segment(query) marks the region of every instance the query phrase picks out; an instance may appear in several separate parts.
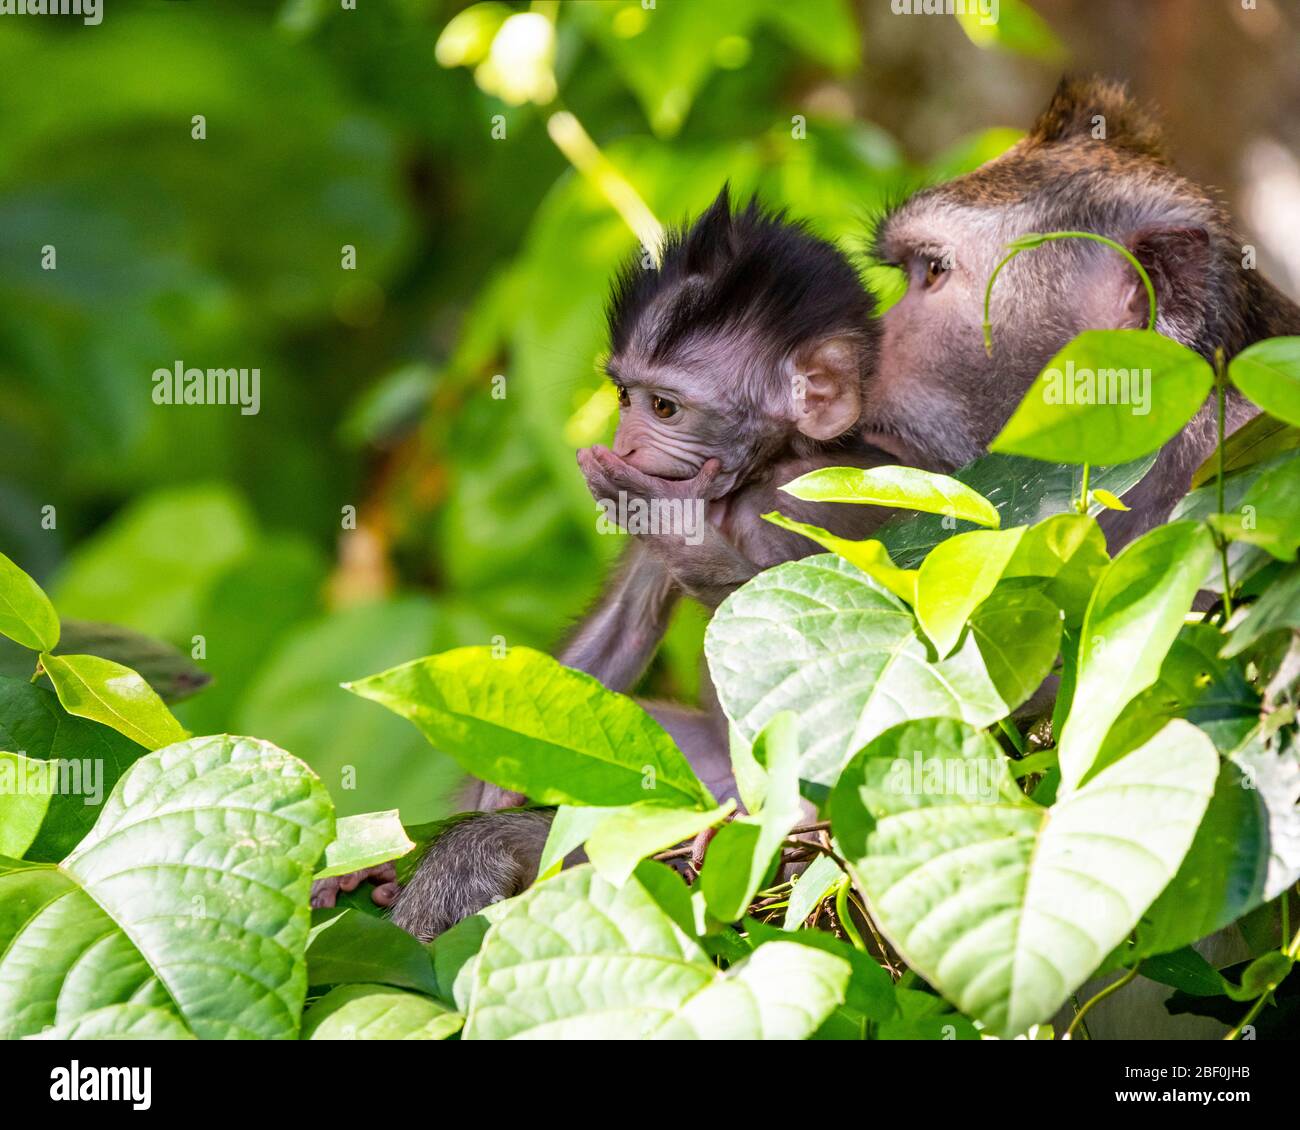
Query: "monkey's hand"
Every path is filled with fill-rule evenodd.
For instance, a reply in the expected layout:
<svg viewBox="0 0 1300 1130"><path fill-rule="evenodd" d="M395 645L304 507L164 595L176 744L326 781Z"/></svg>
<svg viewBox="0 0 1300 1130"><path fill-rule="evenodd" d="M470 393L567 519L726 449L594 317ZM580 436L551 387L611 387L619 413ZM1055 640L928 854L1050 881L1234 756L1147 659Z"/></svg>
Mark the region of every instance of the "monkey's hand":
<svg viewBox="0 0 1300 1130"><path fill-rule="evenodd" d="M595 501L617 504L620 495L647 503L668 500L698 500L707 501L720 496L719 484L714 484L722 467L718 459L708 459L693 478L681 480L660 478L641 471L607 448L598 445L577 451L577 459Z"/></svg>
<svg viewBox="0 0 1300 1130"><path fill-rule="evenodd" d="M391 906L398 896L400 889L394 864L390 862L343 875L319 880L313 883L311 895L311 908L316 909L335 907L339 892L354 892L364 881L375 885L371 893L372 902L381 907Z"/></svg>

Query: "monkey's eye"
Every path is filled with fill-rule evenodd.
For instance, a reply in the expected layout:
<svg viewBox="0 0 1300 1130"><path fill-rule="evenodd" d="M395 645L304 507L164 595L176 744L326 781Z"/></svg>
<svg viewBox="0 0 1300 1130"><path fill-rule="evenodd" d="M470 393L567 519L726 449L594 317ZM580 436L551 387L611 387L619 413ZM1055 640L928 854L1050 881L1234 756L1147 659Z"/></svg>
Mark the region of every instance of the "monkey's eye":
<svg viewBox="0 0 1300 1130"><path fill-rule="evenodd" d="M627 388L621 385L616 385L618 402L620 407L626 407L630 406L630 397Z"/></svg>
<svg viewBox="0 0 1300 1130"><path fill-rule="evenodd" d="M947 272L949 268L942 258L933 257L928 259L926 267L926 273L924 285L927 289L933 287Z"/></svg>
<svg viewBox="0 0 1300 1130"><path fill-rule="evenodd" d="M652 399L652 408L656 416L663 419L669 419L676 414L678 410L678 406L672 401L662 397L656 396Z"/></svg>

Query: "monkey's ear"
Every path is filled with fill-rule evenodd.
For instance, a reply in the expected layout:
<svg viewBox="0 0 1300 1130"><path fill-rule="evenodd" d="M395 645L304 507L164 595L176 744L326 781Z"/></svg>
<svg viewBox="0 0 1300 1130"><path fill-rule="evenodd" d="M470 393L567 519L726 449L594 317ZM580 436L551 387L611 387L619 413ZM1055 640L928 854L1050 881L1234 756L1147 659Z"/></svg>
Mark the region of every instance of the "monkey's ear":
<svg viewBox="0 0 1300 1130"><path fill-rule="evenodd" d="M1158 315L1162 322L1179 324L1186 332L1202 319L1208 303L1212 261L1209 232L1203 226L1189 226L1144 228L1133 234L1127 241L1130 251L1148 273L1156 293ZM1131 267L1124 264L1126 291L1122 297L1121 323L1127 326L1146 327L1149 315L1149 300L1145 286Z"/></svg>
<svg viewBox="0 0 1300 1130"><path fill-rule="evenodd" d="M1131 97L1123 84L1096 76L1068 77L1062 79L1049 104L1029 131L1028 140L1031 144L1046 145L1080 139L1100 141L1117 148L1125 149L1162 161L1166 159L1165 144L1158 123Z"/></svg>
<svg viewBox="0 0 1300 1130"><path fill-rule="evenodd" d="M861 379L860 364L861 344L849 338L831 338L794 357L794 379L796 383L794 400L795 424L801 433L815 440L824 441L835 439L851 430L861 417Z"/></svg>

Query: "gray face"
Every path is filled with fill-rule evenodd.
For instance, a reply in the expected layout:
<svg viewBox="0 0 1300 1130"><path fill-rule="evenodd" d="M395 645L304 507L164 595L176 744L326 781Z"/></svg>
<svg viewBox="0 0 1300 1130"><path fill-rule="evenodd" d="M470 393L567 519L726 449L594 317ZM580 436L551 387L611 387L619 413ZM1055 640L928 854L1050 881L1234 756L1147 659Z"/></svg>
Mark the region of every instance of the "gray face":
<svg viewBox="0 0 1300 1130"><path fill-rule="evenodd" d="M1069 225L1047 215L1033 195L1016 204L974 203L949 199L941 188L914 198L886 222L876 244L881 260L897 264L907 276L907 294L883 316L880 357L867 391L866 438L901 458L935 470L951 470L981 455L1052 356L1083 329L1133 326L1142 322L1127 269L1115 253L1092 243L1066 240L1021 253L998 276L990 308L994 345L992 358L985 352L982 329L985 286L1005 252L1007 242L1027 232L1066 229Z"/></svg>
<svg viewBox="0 0 1300 1130"><path fill-rule="evenodd" d="M691 479L709 458L718 458L722 467L717 483L721 493L743 480L773 452L788 442L795 429L791 414L773 392L780 381L771 362L739 342L711 341L699 343L685 355L663 364L652 364L635 352L611 358L606 367L619 393L619 421L613 444L614 452L638 470L664 479Z"/></svg>

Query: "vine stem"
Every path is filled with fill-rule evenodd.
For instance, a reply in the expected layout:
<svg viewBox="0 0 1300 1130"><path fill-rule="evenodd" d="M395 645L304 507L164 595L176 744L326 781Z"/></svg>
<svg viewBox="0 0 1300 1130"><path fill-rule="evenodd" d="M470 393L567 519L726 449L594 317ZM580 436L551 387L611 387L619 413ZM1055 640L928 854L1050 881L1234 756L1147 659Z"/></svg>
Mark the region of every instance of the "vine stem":
<svg viewBox="0 0 1300 1130"><path fill-rule="evenodd" d="M1102 1000L1121 989L1133 980L1138 972L1138 967L1134 966L1121 978L1106 986L1088 1000L1076 1014L1066 1031L1065 1039L1071 1038L1076 1028L1082 1024L1085 1016L1092 1008Z"/></svg>
<svg viewBox="0 0 1300 1130"><path fill-rule="evenodd" d="M1226 362L1223 347L1215 349L1215 375L1217 399L1217 457L1216 480L1216 511L1223 516L1225 509L1225 457L1224 442L1225 438ZM1219 552L1223 587L1224 623L1231 618L1233 611L1229 570L1228 539L1221 531L1215 531L1215 538Z"/></svg>
<svg viewBox="0 0 1300 1130"><path fill-rule="evenodd" d="M1157 304L1154 286L1146 270L1129 249L1116 241L1096 233L1080 231L1061 231L1049 233L1027 233L1008 244L1010 251L995 267L986 286L984 297L982 330L986 354L991 359L993 355L991 310L991 297L994 285L1002 270L1021 252L1039 247L1048 242L1076 238L1089 240L1107 246L1124 257L1137 273L1145 286L1149 302L1148 331L1155 331L1157 316ZM1078 512L1086 514L1088 510L1089 482L1089 464L1084 462L1081 495L1074 505ZM1222 420L1222 404L1219 411Z"/></svg>

